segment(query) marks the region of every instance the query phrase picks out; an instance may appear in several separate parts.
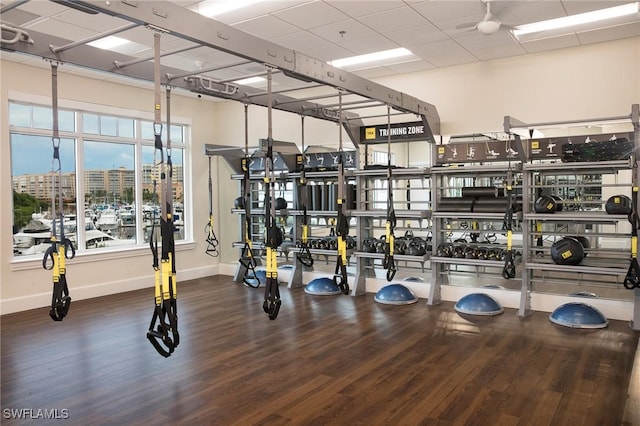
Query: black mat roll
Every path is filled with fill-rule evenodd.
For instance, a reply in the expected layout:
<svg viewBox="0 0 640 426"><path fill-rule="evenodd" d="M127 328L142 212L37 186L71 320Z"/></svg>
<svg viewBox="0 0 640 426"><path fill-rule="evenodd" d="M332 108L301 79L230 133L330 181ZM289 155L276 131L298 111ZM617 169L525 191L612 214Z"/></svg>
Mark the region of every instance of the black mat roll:
<svg viewBox="0 0 640 426"><path fill-rule="evenodd" d="M504 196L504 188L495 187L491 186L492 187L462 187L462 198L474 198L476 197L481 198L494 198Z"/></svg>

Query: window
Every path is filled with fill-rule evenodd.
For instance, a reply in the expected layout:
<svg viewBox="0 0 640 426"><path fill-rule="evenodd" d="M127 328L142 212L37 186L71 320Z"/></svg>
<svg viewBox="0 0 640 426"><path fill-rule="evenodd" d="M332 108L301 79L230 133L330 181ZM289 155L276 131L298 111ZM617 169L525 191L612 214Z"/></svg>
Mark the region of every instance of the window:
<svg viewBox="0 0 640 426"><path fill-rule="evenodd" d="M155 158L153 123L150 121L91 112L60 109L58 117L61 137L60 152L66 237L72 239L78 252L106 250L110 247L144 245L148 237L154 215L159 220L160 207L154 195L153 177L159 165L160 158ZM53 225L51 207L53 182L58 183L57 174L52 174L52 111L50 107L16 102L9 102L9 119L11 139L12 182L14 193L14 256L34 255L46 250ZM181 124L171 125L172 201L177 240L185 239L189 227L184 218L185 195L184 163L186 126ZM166 145L166 130L163 130L163 141ZM156 192L160 193L161 188L157 185Z"/></svg>
<svg viewBox="0 0 640 426"><path fill-rule="evenodd" d="M388 190L387 180L377 180L374 181L373 202L373 209L380 209L387 210ZM372 164L377 165L388 165L389 153L385 151L372 151ZM394 153L390 153L391 164L395 165L395 158Z"/></svg>

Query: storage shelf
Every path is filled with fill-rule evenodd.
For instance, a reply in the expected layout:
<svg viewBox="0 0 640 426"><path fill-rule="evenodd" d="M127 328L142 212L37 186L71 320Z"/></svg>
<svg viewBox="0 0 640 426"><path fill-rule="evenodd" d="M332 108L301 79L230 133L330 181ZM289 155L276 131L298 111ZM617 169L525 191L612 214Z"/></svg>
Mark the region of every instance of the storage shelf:
<svg viewBox="0 0 640 426"><path fill-rule="evenodd" d="M528 262L525 266L526 269L536 271L542 270L546 271L578 273L582 274L597 275L626 275L628 267L605 267L599 266L577 265L559 265L554 263L534 262Z"/></svg>
<svg viewBox="0 0 640 426"><path fill-rule="evenodd" d="M277 210L275 211L277 216L285 216L292 215L292 211L291 211L287 209L280 209L282 210ZM266 215L265 214L265 210L263 209L254 209L250 210L250 215L262 216ZM245 209L231 209L232 214L243 214L245 213Z"/></svg>
<svg viewBox="0 0 640 426"><path fill-rule="evenodd" d="M632 157L626 160L622 160L595 162L562 162L540 163L528 163L523 165L523 170L543 173L548 172L555 172L552 174L563 175L569 172L585 172L589 174L605 174L614 173L618 170L625 169L629 169L633 167Z"/></svg>
<svg viewBox="0 0 640 426"><path fill-rule="evenodd" d="M398 255L394 254L394 260L399 261L403 261L424 263L430 259L432 253L427 253L424 255L419 256L411 255ZM354 253L356 257L374 259L384 259L385 254L381 253L371 253L358 251Z"/></svg>
<svg viewBox="0 0 640 426"><path fill-rule="evenodd" d="M474 259L458 258L446 257L434 256L429 259L433 263L450 264L472 266L481 266L499 268L503 268L506 262L502 261L486 260Z"/></svg>
<svg viewBox="0 0 640 426"><path fill-rule="evenodd" d="M478 213L470 212L456 212L436 211L432 211L432 218L442 218L455 220L456 219L466 219L489 220L503 220L505 217L505 213L484 213L476 212ZM514 219L518 218L522 213L518 212L514 214Z"/></svg>
<svg viewBox="0 0 640 426"><path fill-rule="evenodd" d="M417 177L415 178L428 177L430 174L430 168L392 168L392 178L405 179L409 177ZM377 169L373 169L357 170L353 172L354 176L364 176L387 177L388 168L383 168Z"/></svg>
<svg viewBox="0 0 640 426"><path fill-rule="evenodd" d="M616 215L608 214L603 211L578 211L574 212L557 212L549 214L531 213L524 213L524 220L549 221L555 221L566 222L571 221L576 222L590 222L611 223L615 223L622 220L626 221L629 218L625 215Z"/></svg>
<svg viewBox="0 0 640 426"><path fill-rule="evenodd" d="M443 166L431 167L431 174L458 174L473 173L474 175L481 174L491 174L493 175L502 174L506 175L508 171L508 165L494 165L489 164L485 165L459 165ZM519 160L512 163L511 172L516 173L522 171L521 162L520 164Z"/></svg>
<svg viewBox="0 0 640 426"><path fill-rule="evenodd" d="M396 218L421 219L425 219L431 217L431 210L395 210ZM379 209L377 210L351 210L347 212L349 216L357 217L361 217L378 218L385 219L388 211Z"/></svg>

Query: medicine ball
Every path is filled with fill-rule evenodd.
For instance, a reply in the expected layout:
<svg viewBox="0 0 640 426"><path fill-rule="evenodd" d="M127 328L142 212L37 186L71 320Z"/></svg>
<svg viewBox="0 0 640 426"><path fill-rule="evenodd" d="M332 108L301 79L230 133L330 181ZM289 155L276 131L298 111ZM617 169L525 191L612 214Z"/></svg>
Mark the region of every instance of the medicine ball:
<svg viewBox="0 0 640 426"><path fill-rule="evenodd" d="M547 195L543 195L536 200L534 204L534 211L537 213L554 213L557 208L557 204L555 199L551 196Z"/></svg>
<svg viewBox="0 0 640 426"><path fill-rule="evenodd" d="M287 208L287 200L281 197L277 197L275 201L275 209L278 210L282 210Z"/></svg>
<svg viewBox="0 0 640 426"><path fill-rule="evenodd" d="M234 208L237 209L244 209L244 197L237 197L234 201Z"/></svg>
<svg viewBox="0 0 640 426"><path fill-rule="evenodd" d="M590 241L587 237L583 236L571 236L571 238L575 239L580 242L585 250L584 253L584 257L587 257L588 254L586 250L590 248Z"/></svg>
<svg viewBox="0 0 640 426"><path fill-rule="evenodd" d="M563 199L559 196L555 195L551 195L551 196L556 202L556 207L555 211L562 211L563 209Z"/></svg>
<svg viewBox="0 0 640 426"><path fill-rule="evenodd" d="M621 214L626 215L630 214L631 210L631 199L625 195L616 195L611 197L606 201L605 208L607 214Z"/></svg>
<svg viewBox="0 0 640 426"><path fill-rule="evenodd" d="M555 242L551 247L551 256L554 263L561 265L577 265L581 263L584 257L584 249L582 244L574 238L566 237Z"/></svg>

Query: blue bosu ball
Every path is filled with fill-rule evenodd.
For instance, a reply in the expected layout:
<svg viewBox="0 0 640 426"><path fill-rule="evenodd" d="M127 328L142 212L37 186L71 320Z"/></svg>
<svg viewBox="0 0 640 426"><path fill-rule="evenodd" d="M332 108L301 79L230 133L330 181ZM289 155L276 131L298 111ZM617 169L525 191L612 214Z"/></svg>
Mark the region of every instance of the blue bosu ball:
<svg viewBox="0 0 640 426"><path fill-rule="evenodd" d="M608 327L608 320L599 310L592 306L583 303L571 302L562 305L555 309L549 316L550 321L556 324L567 327L573 328L596 329Z"/></svg>
<svg viewBox="0 0 640 426"><path fill-rule="evenodd" d="M408 282L425 282L425 280L421 277L414 276L411 276L404 278L403 281Z"/></svg>
<svg viewBox="0 0 640 426"><path fill-rule="evenodd" d="M399 305L404 305L416 303L418 299L415 295L412 290L401 284L389 284L378 291L374 298L375 301L382 304Z"/></svg>
<svg viewBox="0 0 640 426"><path fill-rule="evenodd" d="M464 296L458 300L458 302L454 305L454 309L460 314L489 316L501 314L504 310L497 300L485 293L473 293Z"/></svg>
<svg viewBox="0 0 640 426"><path fill-rule="evenodd" d="M338 286L334 283L332 278L326 277L322 277L320 278L316 278L310 281L305 287L305 293L313 295L335 295L342 294L342 292Z"/></svg>
<svg viewBox="0 0 640 426"><path fill-rule="evenodd" d="M251 276L247 276L245 280L249 283L246 285L250 285L254 287L262 287L266 286L266 270L264 269L257 269L259 270L255 270L255 275Z"/></svg>

